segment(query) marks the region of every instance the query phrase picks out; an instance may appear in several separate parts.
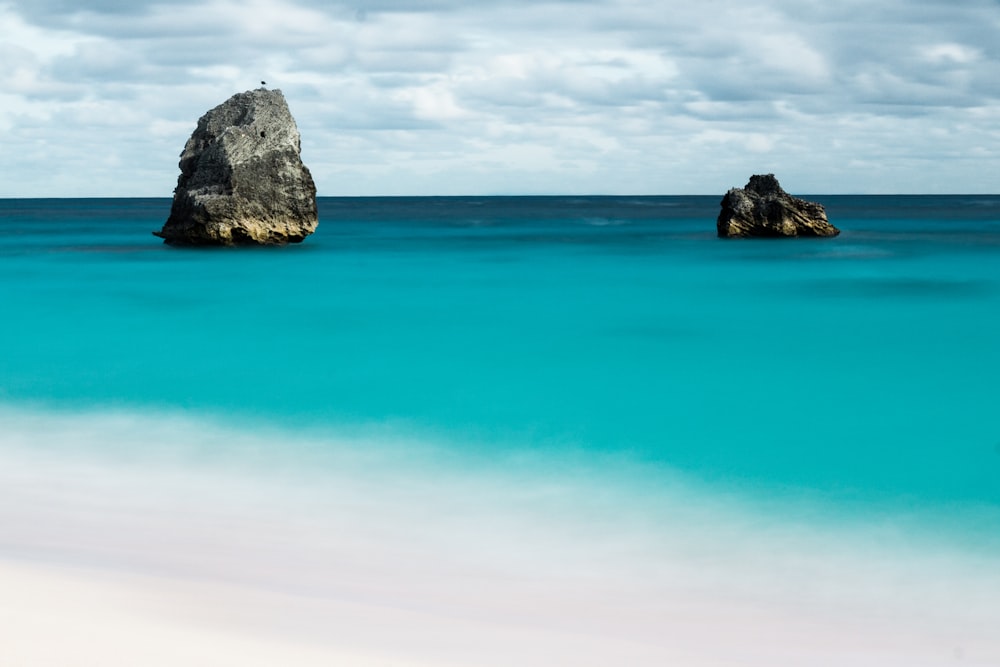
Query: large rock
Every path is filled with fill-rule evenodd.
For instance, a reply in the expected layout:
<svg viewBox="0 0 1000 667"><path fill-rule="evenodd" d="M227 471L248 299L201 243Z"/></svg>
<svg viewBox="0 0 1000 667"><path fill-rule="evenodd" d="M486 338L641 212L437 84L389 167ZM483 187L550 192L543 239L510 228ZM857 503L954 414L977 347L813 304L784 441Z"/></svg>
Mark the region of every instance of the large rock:
<svg viewBox="0 0 1000 667"><path fill-rule="evenodd" d="M172 245L280 245L300 242L317 228L318 221L315 185L310 173L301 160L300 136L281 90L262 89L237 94L203 115L181 154L179 176L170 216L161 231L153 233Z"/></svg>
<svg viewBox="0 0 1000 667"><path fill-rule="evenodd" d="M730 189L721 201L722 209L717 220L718 237L751 237L836 236L841 232L829 222L823 205L793 197L784 191L773 174L762 175L752 175L746 187Z"/></svg>

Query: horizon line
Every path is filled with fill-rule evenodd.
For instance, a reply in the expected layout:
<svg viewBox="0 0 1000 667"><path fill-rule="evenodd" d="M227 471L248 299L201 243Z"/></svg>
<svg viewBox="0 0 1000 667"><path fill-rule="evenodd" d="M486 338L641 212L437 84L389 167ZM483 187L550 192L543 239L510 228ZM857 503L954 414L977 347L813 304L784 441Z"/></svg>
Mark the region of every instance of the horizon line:
<svg viewBox="0 0 1000 667"><path fill-rule="evenodd" d="M447 199L478 198L572 198L577 197L600 198L621 198L634 197L641 198L664 197L723 197L725 192L720 194L716 193L653 194L647 193L579 193L461 194L364 194L357 195L345 194L316 194L317 199L409 199L430 198ZM827 192L825 193L788 193L795 197L854 196L889 197L915 196L924 197L960 197L964 196L979 197L998 197L1000 193L974 192L923 193L919 192L874 193L854 192ZM155 199L172 200L174 195L78 195L28 196L4 195L0 194L0 200L61 200L84 199Z"/></svg>

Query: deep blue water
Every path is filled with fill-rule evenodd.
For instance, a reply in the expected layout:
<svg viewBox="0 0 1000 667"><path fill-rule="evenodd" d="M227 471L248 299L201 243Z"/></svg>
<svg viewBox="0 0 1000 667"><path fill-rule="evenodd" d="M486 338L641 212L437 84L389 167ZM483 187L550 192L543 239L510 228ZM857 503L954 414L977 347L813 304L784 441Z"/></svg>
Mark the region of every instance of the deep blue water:
<svg viewBox="0 0 1000 667"><path fill-rule="evenodd" d="M178 411L240 423L270 423L287 429L356 427L389 424L440 439L479 457L527 450L558 455L600 452L667 466L707 482L766 492L806 491L839 501L942 508L1000 504L1000 196L821 196L832 222L844 231L835 239L730 241L714 238L715 197L320 198L320 230L299 246L274 249L176 249L151 236L169 214L169 199L0 200L0 404L48 409Z"/></svg>

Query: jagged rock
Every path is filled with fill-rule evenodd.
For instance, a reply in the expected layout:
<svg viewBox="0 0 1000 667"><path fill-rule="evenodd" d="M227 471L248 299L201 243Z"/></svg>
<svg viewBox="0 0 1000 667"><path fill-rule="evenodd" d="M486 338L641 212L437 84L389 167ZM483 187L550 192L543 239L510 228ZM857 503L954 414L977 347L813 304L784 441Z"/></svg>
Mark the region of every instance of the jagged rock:
<svg viewBox="0 0 1000 667"><path fill-rule="evenodd" d="M824 206L794 197L784 191L773 174L761 175L752 175L746 187L730 189L721 201L722 209L717 220L718 237L749 237L836 236L841 232L828 221Z"/></svg>
<svg viewBox="0 0 1000 667"><path fill-rule="evenodd" d="M203 115L180 156L180 173L170 215L161 231L153 233L173 245L280 245L300 242L317 228L318 221L315 183L301 159L300 135L281 91L261 89L237 94Z"/></svg>

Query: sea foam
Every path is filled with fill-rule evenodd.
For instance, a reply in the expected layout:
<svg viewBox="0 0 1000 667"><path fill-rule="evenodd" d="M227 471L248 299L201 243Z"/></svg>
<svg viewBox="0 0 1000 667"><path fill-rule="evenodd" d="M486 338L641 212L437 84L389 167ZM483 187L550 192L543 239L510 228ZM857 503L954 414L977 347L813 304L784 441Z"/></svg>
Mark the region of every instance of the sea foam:
<svg viewBox="0 0 1000 667"><path fill-rule="evenodd" d="M111 576L155 577L163 587L137 587L123 609L156 624L178 623L292 644L329 657L351 654L359 664L553 665L720 665L884 665L996 664L1000 659L1000 554L993 544L954 539L898 512L841 517L811 498L763 498L700 483L674 471L618 456L574 456L569 449L534 455L524 450L490 460L461 454L460 444L393 426L306 432L168 414L103 411L71 412L9 405L0 411L0 559L9 564L65 568L90 579Z"/></svg>

